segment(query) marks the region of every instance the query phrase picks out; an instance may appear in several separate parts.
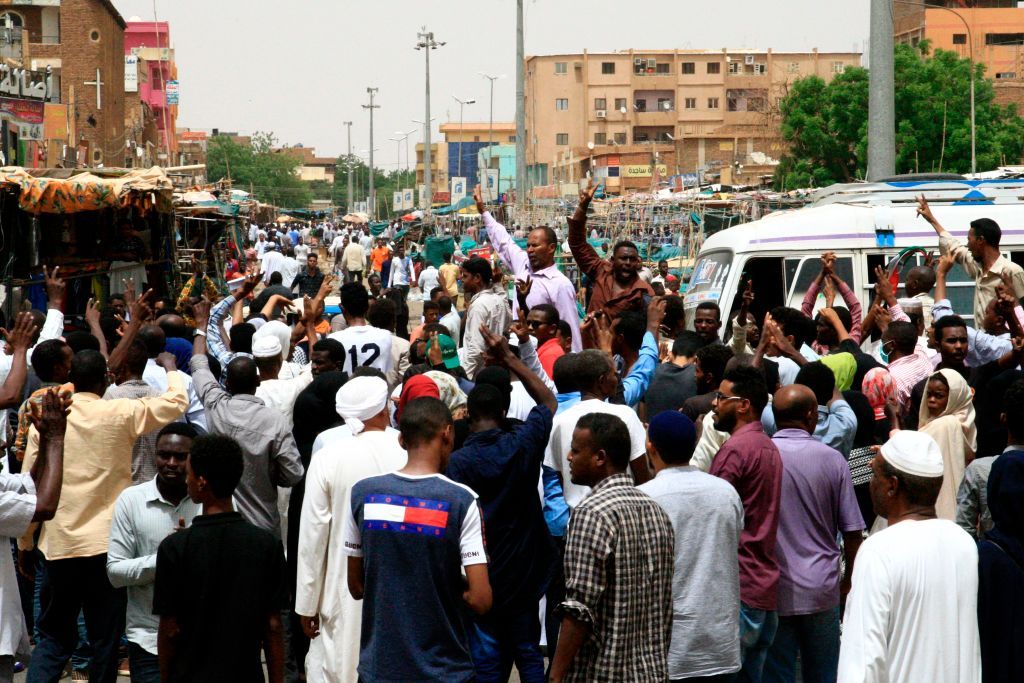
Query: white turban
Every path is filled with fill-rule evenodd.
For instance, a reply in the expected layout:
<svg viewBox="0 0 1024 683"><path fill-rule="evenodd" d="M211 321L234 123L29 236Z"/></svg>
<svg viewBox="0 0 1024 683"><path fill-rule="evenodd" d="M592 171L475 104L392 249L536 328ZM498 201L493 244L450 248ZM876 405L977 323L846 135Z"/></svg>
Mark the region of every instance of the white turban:
<svg viewBox="0 0 1024 683"><path fill-rule="evenodd" d="M936 441L929 435L923 432L906 430L901 430L894 433L891 437L881 448L881 453L887 463L895 469L908 474L928 478L934 478L944 476L944 465L942 453Z"/></svg>
<svg viewBox="0 0 1024 683"><path fill-rule="evenodd" d="M259 340L265 337L269 336L277 340L281 348L282 361L287 361L287 356L290 348L291 332L291 328L283 322L277 321L269 321L260 326L253 336L253 345L254 349Z"/></svg>
<svg viewBox="0 0 1024 683"><path fill-rule="evenodd" d="M336 411L349 427L355 436L364 430L364 421L372 418L384 411L387 404L389 391L387 383L378 377L368 376L362 376L351 379L340 388L336 395Z"/></svg>

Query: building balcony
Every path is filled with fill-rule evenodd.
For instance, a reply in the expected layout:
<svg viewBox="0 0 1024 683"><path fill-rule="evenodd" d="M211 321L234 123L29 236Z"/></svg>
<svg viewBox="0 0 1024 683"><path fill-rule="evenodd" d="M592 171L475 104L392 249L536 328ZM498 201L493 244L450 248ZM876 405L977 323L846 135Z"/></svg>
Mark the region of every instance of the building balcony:
<svg viewBox="0 0 1024 683"><path fill-rule="evenodd" d="M650 90L659 90L663 89L674 90L678 84L678 74L672 73L656 74L658 73L646 74L637 74L635 73L631 75L631 81L630 85L635 89Z"/></svg>
<svg viewBox="0 0 1024 683"><path fill-rule="evenodd" d="M674 126L678 119L678 113L672 107L672 109L657 111L639 111L634 113L634 123L638 126Z"/></svg>

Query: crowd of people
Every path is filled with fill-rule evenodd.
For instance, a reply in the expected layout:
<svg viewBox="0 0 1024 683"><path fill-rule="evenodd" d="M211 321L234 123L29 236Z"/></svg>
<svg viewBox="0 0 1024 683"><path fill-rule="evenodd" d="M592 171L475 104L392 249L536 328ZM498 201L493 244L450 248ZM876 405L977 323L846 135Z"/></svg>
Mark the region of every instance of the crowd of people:
<svg viewBox="0 0 1024 683"><path fill-rule="evenodd" d="M709 300L687 310L667 264L646 275L635 243L619 240L603 258L586 239L592 188L582 191L564 239L586 282L579 288L555 264L561 238L550 226L526 230L524 248L475 195L492 254L419 265L390 234L377 239L363 226L251 230L243 261L226 259L234 290L221 292L200 261L175 299L132 288L86 311L86 331L65 330L60 270L44 273L47 311L20 312L2 336L0 401L9 451L0 480L0 525L12 551L0 554L0 683L27 667L27 681L114 681L120 672L135 681L508 681L514 666L521 681L1024 681L1015 638L1024 628L1016 602L1024 587L1024 270L999 255L1000 226L985 217L974 221L965 246L943 230L922 198L918 212L939 235L939 257L906 273L904 298L881 268L867 312L826 253L800 308L759 309L753 282L745 281L732 316ZM955 315L946 282L956 266L976 280L973 321Z"/></svg>

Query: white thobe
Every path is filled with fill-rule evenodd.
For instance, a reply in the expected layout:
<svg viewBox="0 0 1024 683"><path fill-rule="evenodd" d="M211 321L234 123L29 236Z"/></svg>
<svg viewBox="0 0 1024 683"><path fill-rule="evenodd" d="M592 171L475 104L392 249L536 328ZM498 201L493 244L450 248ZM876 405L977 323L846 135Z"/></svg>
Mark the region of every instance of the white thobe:
<svg viewBox="0 0 1024 683"><path fill-rule="evenodd" d="M361 479L400 469L406 464L407 454L399 444L396 430L362 432L339 444L328 446L315 454L307 471L299 537L295 612L304 616L320 615L320 635L311 642L306 662L307 678L310 682L356 683L360 648L361 615L362 603L352 598L347 588L347 557L343 550L343 521L348 513L351 487Z"/></svg>
<svg viewBox="0 0 1024 683"><path fill-rule="evenodd" d="M9 539L19 537L26 533L35 513L36 503L36 494L34 483L28 474L14 474L0 473L0 535L5 542L0 552L0 657L30 652L28 632L22 608L13 557L9 545Z"/></svg>
<svg viewBox="0 0 1024 683"><path fill-rule="evenodd" d="M261 380L254 396L263 400L264 404L282 413L287 419L289 426L293 426L293 413L296 400L298 396L313 380L311 365L306 365L298 375L293 377L268 380Z"/></svg>

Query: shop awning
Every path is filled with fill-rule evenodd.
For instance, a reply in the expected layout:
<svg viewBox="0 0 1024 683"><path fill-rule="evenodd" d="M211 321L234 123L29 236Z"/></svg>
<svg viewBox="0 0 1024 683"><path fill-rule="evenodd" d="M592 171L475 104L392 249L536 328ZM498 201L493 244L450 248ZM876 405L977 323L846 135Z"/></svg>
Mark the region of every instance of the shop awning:
<svg viewBox="0 0 1024 683"><path fill-rule="evenodd" d="M65 178L53 177L68 174L69 170L61 169L27 170L20 167L5 167L0 170L0 183L19 186L19 205L22 210L32 213L63 214L133 206L144 214L159 204L162 210L169 210L173 193L172 182L161 168L137 169L121 172L112 171L108 178L89 172L82 172Z"/></svg>

